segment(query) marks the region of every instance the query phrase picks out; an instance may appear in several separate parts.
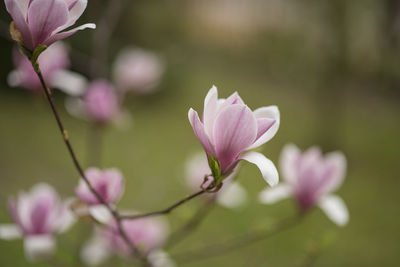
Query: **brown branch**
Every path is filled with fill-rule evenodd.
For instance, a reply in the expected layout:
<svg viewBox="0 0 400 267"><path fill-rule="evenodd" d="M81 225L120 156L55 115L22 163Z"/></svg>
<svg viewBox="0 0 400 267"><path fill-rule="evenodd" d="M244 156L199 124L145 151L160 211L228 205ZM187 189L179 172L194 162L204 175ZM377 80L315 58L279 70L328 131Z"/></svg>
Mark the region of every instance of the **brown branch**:
<svg viewBox="0 0 400 267"><path fill-rule="evenodd" d="M303 216L298 215L284 219L275 225L272 230L260 230L249 233L245 235L228 240L224 242L213 244L196 250L183 252L174 256L174 258L181 263L185 262L191 262L197 260L197 261L205 259L219 256L232 251L246 246L266 239L271 237L283 231L288 229L293 226L300 221Z"/></svg>
<svg viewBox="0 0 400 267"><path fill-rule="evenodd" d="M117 222L118 230L120 234L123 239L131 249L134 254L142 258L140 251L136 247L128 237L122 226L121 217L118 212L111 207L94 188L86 176L81 166L70 142L68 134L57 111L51 91L47 85L39 68L38 68L36 72L38 77L40 81L44 92L49 103L66 146L76 169L81 177L87 185L90 191L94 194L98 201L104 205L109 211ZM32 65L35 70L34 63Z"/></svg>
<svg viewBox="0 0 400 267"><path fill-rule="evenodd" d="M121 219L125 219L130 220L148 217L164 215L169 213L183 204L194 198L203 194L207 191L201 190L197 192L187 196L175 203L170 206L169 207L162 210L147 213L141 214L125 215L121 215Z"/></svg>

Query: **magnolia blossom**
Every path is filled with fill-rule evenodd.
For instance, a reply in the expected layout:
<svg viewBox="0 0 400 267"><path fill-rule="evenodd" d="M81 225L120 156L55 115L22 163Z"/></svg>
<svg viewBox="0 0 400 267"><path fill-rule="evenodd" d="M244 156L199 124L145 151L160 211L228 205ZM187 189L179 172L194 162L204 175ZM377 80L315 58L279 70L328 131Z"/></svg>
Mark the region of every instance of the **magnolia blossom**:
<svg viewBox="0 0 400 267"><path fill-rule="evenodd" d="M120 235L118 231L116 222L109 216L108 228L97 228L93 236L84 247L81 254L83 261L89 265L96 265L101 263L113 254L116 254L124 257L128 257L131 255L129 246L125 242ZM142 218L135 220L125 220L122 222L122 226L128 237L135 246L139 248L142 253L148 254L154 251L157 251L162 245L166 239L168 234L168 226L166 222L163 218Z"/></svg>
<svg viewBox="0 0 400 267"><path fill-rule="evenodd" d="M123 177L120 171L116 169L106 169L102 171L96 168L89 168L85 171L85 175L93 187L96 191L103 199L107 204L112 204L117 202L120 198L123 192ZM97 198L90 190L86 183L81 178L79 184L75 191L76 194L81 201L89 205L97 205L102 204Z"/></svg>
<svg viewBox="0 0 400 267"><path fill-rule="evenodd" d="M64 32L64 30L75 24L75 23L85 10L87 5L87 0L5 0L5 4L8 12L11 16L20 35L18 38L20 38L23 46L28 50L33 51L40 45L50 46L52 44L57 41L68 37L80 30L87 28L95 29L95 24L85 24L79 27Z"/></svg>
<svg viewBox="0 0 400 267"><path fill-rule="evenodd" d="M51 87L55 87L60 89L68 94L73 95L81 94L85 85L84 79L77 74L67 70L70 64L68 56L68 50L65 44L58 42L43 52L41 54L38 59L41 69L42 75ZM10 86L19 86L34 91L41 90L41 84L39 79L32 66L31 62L16 49L13 52L13 61L15 68L8 76L8 82Z"/></svg>
<svg viewBox="0 0 400 267"><path fill-rule="evenodd" d="M319 147L312 147L303 153L293 144L285 146L281 154L280 163L280 168L285 182L273 188L269 188L260 193L260 201L264 203L273 203L285 197L292 196L295 200L302 213L317 205L323 210L332 221L341 226L345 225L348 221L349 217L347 209L342 199L331 193L338 189L342 183L345 176L346 168L346 160L344 156L341 152L335 152L329 153L323 156Z"/></svg>
<svg viewBox="0 0 400 267"><path fill-rule="evenodd" d="M197 112L191 108L188 114L189 120L197 137L208 155L213 157L218 160L220 170L222 175L229 175L241 159L245 160L258 166L265 180L271 185L277 184L278 180L278 173L273 163L262 154L257 152L244 152L255 148L269 141L276 133L279 127L280 119L279 109L275 106L264 107L257 109L253 113L236 92L226 99L218 99L217 87L213 86L208 93L205 99L202 120L200 120Z"/></svg>
<svg viewBox="0 0 400 267"><path fill-rule="evenodd" d="M41 84L39 79L36 73L33 68L31 63L27 57L22 55L16 48L13 52L13 59L15 70L10 73L8 80L11 86L20 86L32 90L41 90ZM60 42L50 47L42 53L39 57L38 61L41 67L41 71L46 81L49 81L50 85L55 73L63 70L69 68L69 61L67 49L65 45Z"/></svg>
<svg viewBox="0 0 400 267"><path fill-rule="evenodd" d="M245 189L237 182L232 181L237 172L232 172L232 174L227 177L224 182L225 186L221 188L216 197L217 203L224 207L231 208L237 208L241 206L245 203L247 197L247 193ZM204 153L198 153L189 159L186 165L186 178L188 186L193 190L198 190L204 181L205 175L209 175L211 172L210 168L208 164L207 157ZM208 194L206 196L213 196Z"/></svg>
<svg viewBox="0 0 400 267"><path fill-rule="evenodd" d="M50 185L44 184L38 184L33 187L29 193L21 192L16 199L10 199L9 204L10 211L14 224L4 224L0 225L0 238L9 240L22 237L24 241L25 252L28 259L35 260L47 256L53 252L55 248L55 242L54 235L65 231L71 226L74 221L72 214L69 210L69 201L61 201L57 193Z"/></svg>
<svg viewBox="0 0 400 267"><path fill-rule="evenodd" d="M141 94L150 92L157 86L164 71L164 66L160 59L153 53L138 49L129 49L121 52L114 63L113 72L114 81L118 89L124 92L130 91Z"/></svg>
<svg viewBox="0 0 400 267"><path fill-rule="evenodd" d="M109 82L105 80L96 80L89 84L88 84L84 90L85 92L82 97L71 97L66 99L66 106L67 110L70 114L80 118L100 124L106 124L117 120L121 118L123 114L120 109L114 86Z"/></svg>
<svg viewBox="0 0 400 267"><path fill-rule="evenodd" d="M119 110L118 100L117 99L114 86L110 83L104 80L98 80L89 84L87 91L83 99L84 108L88 116L92 121L100 123L106 123L112 120Z"/></svg>
<svg viewBox="0 0 400 267"><path fill-rule="evenodd" d="M116 94L115 87L108 80L96 80L88 84L84 90L86 92L80 97L70 97L66 98L65 103L66 108L69 113L77 118L86 120L99 125L107 125L112 124L122 129L126 129L131 126L132 118L130 113L126 110L122 108Z"/></svg>

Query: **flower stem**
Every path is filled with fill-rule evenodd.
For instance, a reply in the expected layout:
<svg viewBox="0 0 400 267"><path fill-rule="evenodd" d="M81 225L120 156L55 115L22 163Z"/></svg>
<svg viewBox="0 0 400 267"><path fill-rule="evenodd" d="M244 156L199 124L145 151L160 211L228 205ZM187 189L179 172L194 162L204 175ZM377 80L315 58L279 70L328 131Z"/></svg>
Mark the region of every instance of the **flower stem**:
<svg viewBox="0 0 400 267"><path fill-rule="evenodd" d="M112 215L116 221L118 226L118 230L121 236L130 248L135 255L142 257L140 252L128 237L122 226L121 217L118 212L111 207L94 188L90 182L85 175L84 171L80 164L69 139L68 133L63 125L63 124L55 105L51 90L49 88L46 83L42 74L39 66L35 66L38 68L35 71L41 83L44 92L49 103L54 116L64 141L74 165L78 172L81 177L87 185L89 189L95 196L109 211ZM34 63L32 63L33 67L35 68Z"/></svg>
<svg viewBox="0 0 400 267"><path fill-rule="evenodd" d="M121 219L126 219L131 220L148 217L164 215L169 213L183 204L194 198L203 194L207 191L201 190L199 191L187 196L168 207L164 209L157 211L146 213L141 214L125 215L121 215Z"/></svg>

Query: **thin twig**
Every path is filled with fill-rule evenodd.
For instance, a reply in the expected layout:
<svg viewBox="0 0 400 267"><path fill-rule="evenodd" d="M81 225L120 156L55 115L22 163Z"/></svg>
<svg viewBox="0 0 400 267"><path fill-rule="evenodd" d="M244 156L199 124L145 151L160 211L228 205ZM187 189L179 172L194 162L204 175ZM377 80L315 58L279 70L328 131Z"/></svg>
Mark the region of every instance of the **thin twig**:
<svg viewBox="0 0 400 267"><path fill-rule="evenodd" d="M47 85L45 81L41 72L40 67L36 72L51 108L64 141L65 145L66 145L75 167L83 180L87 185L90 191L94 194L98 201L104 205L109 211L117 222L118 230L121 236L130 248L135 255L140 256L140 252L128 237L122 226L120 214L110 206L94 188L86 176L79 162L71 144L69 138L68 134L66 130L63 125L61 118L59 115L54 102L51 91ZM34 63L32 64L34 68L35 69Z"/></svg>
<svg viewBox="0 0 400 267"><path fill-rule="evenodd" d="M276 224L276 226L269 230L260 230L252 232L240 237L237 237L233 239L203 247L203 248L191 251L183 252L178 254L174 256L174 259L180 262L191 262L197 260L201 260L205 259L219 256L232 251L271 237L278 233L283 231L293 226L301 220L302 216L297 214L296 216L287 218Z"/></svg>
<svg viewBox="0 0 400 267"><path fill-rule="evenodd" d="M197 192L187 196L170 206L169 207L162 210L152 212L141 214L125 215L121 215L121 219L133 220L136 219L148 217L164 215L169 213L178 207L192 199L205 193L207 191L203 190L201 190Z"/></svg>
<svg viewBox="0 0 400 267"><path fill-rule="evenodd" d="M189 234L193 232L201 223L212 209L215 205L215 197L211 198L213 199L210 199L204 203L190 219L180 228L171 234L169 240L165 246L166 249L169 249L177 244L189 236Z"/></svg>

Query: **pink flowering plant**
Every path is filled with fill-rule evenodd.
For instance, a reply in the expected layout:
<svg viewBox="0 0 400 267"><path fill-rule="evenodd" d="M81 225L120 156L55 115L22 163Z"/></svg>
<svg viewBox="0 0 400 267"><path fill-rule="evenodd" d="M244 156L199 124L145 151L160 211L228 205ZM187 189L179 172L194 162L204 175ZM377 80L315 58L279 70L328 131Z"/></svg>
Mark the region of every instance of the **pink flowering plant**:
<svg viewBox="0 0 400 267"><path fill-rule="evenodd" d="M87 4L87 0L5 0L6 7L13 20L11 27L11 34L14 40L16 40L20 46L32 53L41 46L49 46L57 41L64 39L74 34L79 30L87 28L95 29L95 24L89 23L70 30L64 31L69 27L74 25L86 8Z"/></svg>
<svg viewBox="0 0 400 267"><path fill-rule="evenodd" d="M348 212L343 200L332 193L339 188L345 178L346 166L346 160L344 156L341 152L332 152L323 156L320 148L316 147L310 148L302 153L295 145L291 144L285 146L281 154L280 164L283 177L285 182L282 183L273 188L268 188L261 192L259 198L262 203L271 204L286 197L292 197L295 201L301 213L303 213L316 206L320 207L332 221L339 225L343 226L348 222L349 218Z"/></svg>
<svg viewBox="0 0 400 267"><path fill-rule="evenodd" d="M212 172L214 186L220 186L224 178L230 174L241 160L244 160L254 164L259 168L264 179L272 186L278 183L278 173L273 162L266 158L263 154L249 150L257 148L270 140L276 133L279 127L280 121L279 109L275 106L262 107L253 112L243 101L237 92L234 93L226 99L218 99L218 93L217 89L214 85L208 93L204 101L204 109L201 121L198 114L193 108L189 110L188 117L196 136L202 145L209 159L209 165Z"/></svg>
<svg viewBox="0 0 400 267"><path fill-rule="evenodd" d="M140 49L126 49L118 55L110 74L101 75L97 57L92 58L94 74L70 72L69 68L71 61L65 44L60 41L85 28L95 29L95 25L90 23L71 29L87 7L87 0L5 0L6 9L11 16L10 34L20 49L12 52L15 66L9 77L10 85L43 92L50 107L70 158L77 172L77 187L66 189L76 196L63 201L52 186L42 183L37 184L28 192L21 192L8 203L12 224L0 224L0 238L6 240L21 238L27 259L31 261L44 260L54 257L57 237L65 233L76 221L89 223L93 231L92 237L77 244L81 249L79 255L83 263L90 266L105 263L112 255L141 266L169 267L178 265L190 256L190 260L201 260L236 249L268 237L296 224L314 208L318 206L338 225L343 226L349 221L348 211L342 199L333 194L344 181L347 161L341 152L334 152L323 155L319 148L314 147L302 153L295 145L287 145L281 153L280 166L283 182L279 183L279 175L274 163L258 150L277 134L280 124L280 112L277 106L265 106L252 110L236 92L225 98L219 98L217 87L212 86L205 97L203 111L201 115L191 107L188 112L189 123L203 150L187 162L186 169L186 184L191 193L163 208L147 212L139 212L120 208L118 203L126 194L123 173L117 168L101 168L101 146L98 137L104 126L121 120L121 115L126 113L122 106L125 95L129 92L140 94L153 92L161 81L166 64L153 53ZM277 221L276 227L258 232L249 231L226 242L206 245L193 252L184 250L177 254L171 254L170 249L190 235L215 205L237 210L251 204L252 196L245 188L248 177L240 177L240 170L246 162L254 164L268 185L258 196L262 203L271 204L285 197L292 197L300 211L288 220ZM59 88L67 94L66 107L70 113L84 119L95 130L89 138L97 150L90 151L95 157L90 168L84 168L71 141L52 90L53 86ZM171 230L165 215L172 213L196 197L204 203L183 225L171 225ZM152 197L157 197L157 192L152 192Z"/></svg>
<svg viewBox="0 0 400 267"><path fill-rule="evenodd" d="M8 240L18 238L24 238L24 247L27 258L33 260L43 257L48 257L55 249L56 245L55 236L60 233L65 232L74 223L74 217L69 208L69 201L62 201L55 190L49 184L36 184L29 193L24 192L20 192L16 198L10 198L9 203L9 210L14 224L0 224L0 238Z"/></svg>

